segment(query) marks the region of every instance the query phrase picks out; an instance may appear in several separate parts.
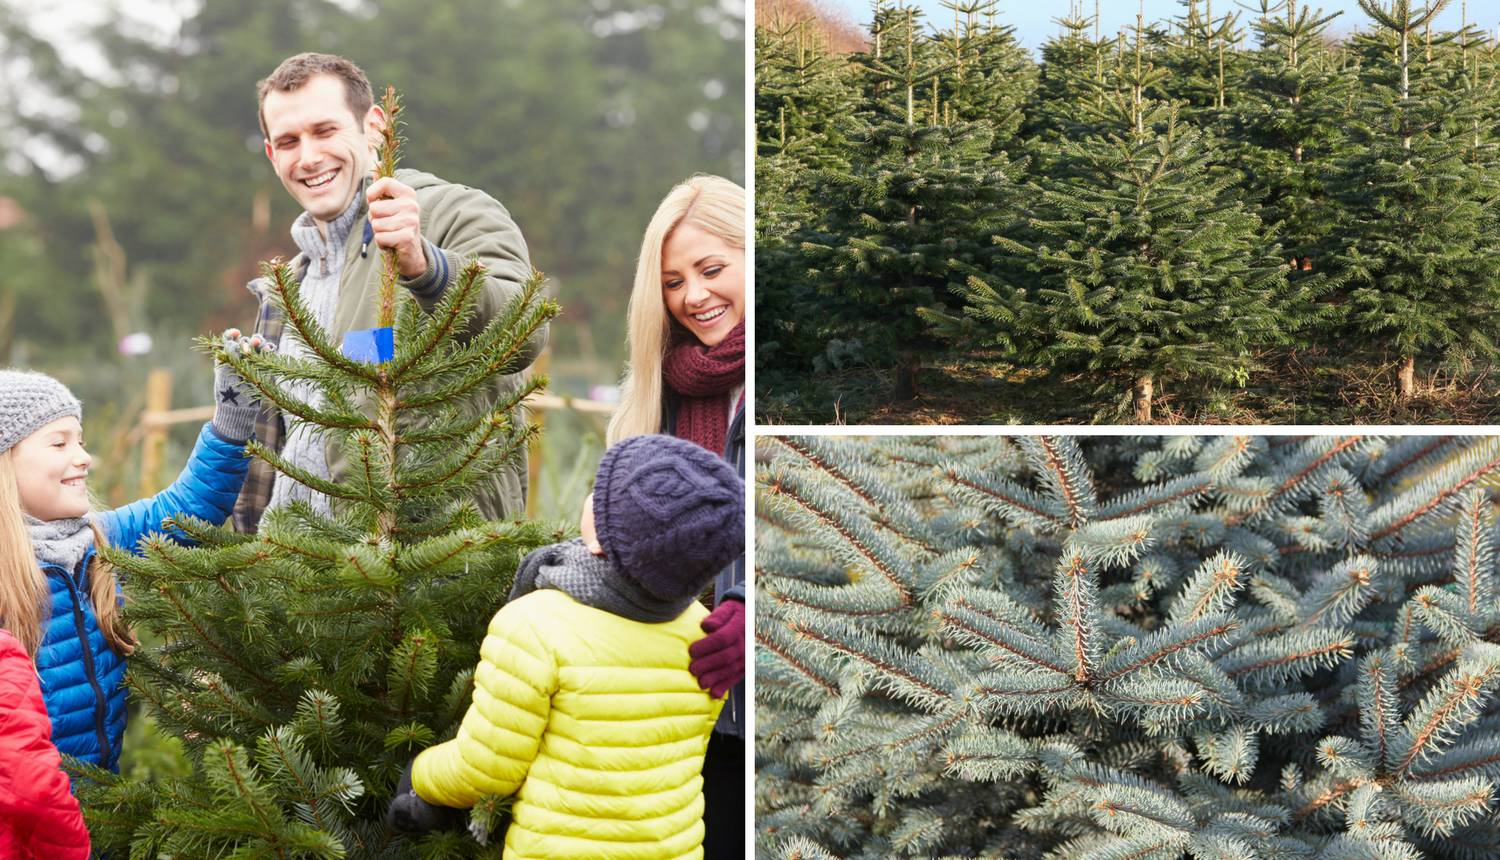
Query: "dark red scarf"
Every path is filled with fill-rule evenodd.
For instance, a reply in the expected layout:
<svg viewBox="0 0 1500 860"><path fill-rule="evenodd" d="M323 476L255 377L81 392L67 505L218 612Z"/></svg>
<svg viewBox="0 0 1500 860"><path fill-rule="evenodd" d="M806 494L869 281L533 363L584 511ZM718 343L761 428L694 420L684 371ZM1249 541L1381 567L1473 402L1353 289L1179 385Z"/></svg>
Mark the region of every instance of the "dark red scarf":
<svg viewBox="0 0 1500 860"><path fill-rule="evenodd" d="M729 405L726 396L737 387L744 385L744 321L742 320L716 345L708 348L690 333L674 325L672 340L664 359L663 374L667 386L679 396L673 435L697 444L718 455L724 454L729 422Z"/></svg>

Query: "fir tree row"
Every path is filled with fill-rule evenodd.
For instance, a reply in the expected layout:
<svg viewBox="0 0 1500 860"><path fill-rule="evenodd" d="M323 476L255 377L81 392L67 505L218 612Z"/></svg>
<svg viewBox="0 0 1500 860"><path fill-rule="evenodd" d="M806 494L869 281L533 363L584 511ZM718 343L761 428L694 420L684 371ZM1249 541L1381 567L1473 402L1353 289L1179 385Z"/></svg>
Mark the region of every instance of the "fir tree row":
<svg viewBox="0 0 1500 860"><path fill-rule="evenodd" d="M764 858L1002 857L1011 860L1269 860L1472 859L1500 857L1496 788L1500 771L1500 607L1495 554L1500 438L1490 437L1180 437L766 438L757 472L757 857Z"/></svg>
<svg viewBox="0 0 1500 860"><path fill-rule="evenodd" d="M1329 33L1336 19L1299 0L1261 0L1254 14L1187 0L1180 18L1106 35L1076 5L1035 61L1000 20L1000 0L944 0L954 20L929 26L919 10L876 0L865 52L829 54L806 22L769 23L756 29L758 361L768 380L798 380L857 359L896 368L897 396L911 396L922 359L941 349L983 348L1006 362L1096 373L1112 393L1132 389L1135 418L1150 421L1153 392L1162 379L1247 383L1266 348L1332 346L1397 357L1401 398L1412 396L1419 355L1458 366L1497 354L1491 334L1500 308L1500 274L1491 263L1500 235L1500 52L1495 39L1470 24L1450 33L1433 30L1433 19L1453 1L1364 0L1355 35L1336 42Z"/></svg>

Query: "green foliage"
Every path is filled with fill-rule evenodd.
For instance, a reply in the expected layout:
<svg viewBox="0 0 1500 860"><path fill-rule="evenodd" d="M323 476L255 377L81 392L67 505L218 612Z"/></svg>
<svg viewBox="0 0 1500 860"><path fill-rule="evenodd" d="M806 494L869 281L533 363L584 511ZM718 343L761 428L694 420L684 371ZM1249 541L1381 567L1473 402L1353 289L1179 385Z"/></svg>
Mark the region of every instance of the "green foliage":
<svg viewBox="0 0 1500 860"><path fill-rule="evenodd" d="M795 148L814 160L845 145L843 126L849 104L845 79L847 72L844 62L832 54L805 20L794 20L784 25L758 27L756 31L755 76L755 116L758 156L771 156Z"/></svg>
<svg viewBox="0 0 1500 860"><path fill-rule="evenodd" d="M1230 109L1228 137L1241 143L1234 154L1245 175L1244 189L1271 233L1279 237L1285 254L1295 262L1292 279L1303 277L1303 271L1321 271L1329 262L1325 246L1337 225L1337 209L1323 187L1337 152L1348 145L1343 130L1353 80L1345 53L1332 49L1324 34L1337 17L1293 0L1262 0L1254 26L1260 46L1250 54L1242 92Z"/></svg>
<svg viewBox="0 0 1500 860"><path fill-rule="evenodd" d="M982 341L1046 361L1121 376L1127 384L1173 376L1219 379L1243 384L1254 366L1251 346L1285 340L1287 315L1298 310L1285 285L1285 267L1274 249L1263 248L1259 221L1234 198L1232 174L1212 169L1203 135L1180 120L1175 108L1138 98L1151 72L1138 67L1130 75L1139 87L1108 103L1115 108L1116 128L1107 135L1062 144L1056 160L1062 177L1033 184L1030 228L1035 238L1018 240L997 234L995 242L1026 268L1018 278L976 273L956 289L965 301L965 313L979 322Z"/></svg>
<svg viewBox="0 0 1500 860"><path fill-rule="evenodd" d="M159 727L181 742L192 771L141 782L92 770L78 786L97 849L140 857L389 857L430 854L473 857L481 848L467 837L414 846L380 824L397 776L416 751L452 733L468 699L480 641L494 608L503 603L521 555L561 534L540 522L485 522L474 507L470 489L486 475L523 454L536 429L520 420L520 402L547 382L540 376L476 415L452 405L486 379L518 372L520 349L559 309L543 296L543 277L534 273L508 308L473 335L464 335L485 271L471 262L429 314L405 291L397 292L395 357L380 366L350 361L308 314L290 269L280 262L266 265L272 298L310 355L225 353L219 341L204 340L203 347L234 367L262 399L317 427L346 454L347 474L319 479L253 442L249 449L282 474L332 496L334 514L324 518L303 501L267 513L252 536L187 518L165 523L192 540L187 547L158 534L143 540L139 555L113 548L108 555L123 575L132 623L152 636L131 658L126 682ZM323 408L311 408L288 393L288 383L308 381L321 389ZM489 804L479 818L491 830L500 808Z"/></svg>
<svg viewBox="0 0 1500 860"><path fill-rule="evenodd" d="M1038 175L1053 175L1059 168L1049 157L1060 139L1082 139L1092 128L1091 108L1100 108L1116 67L1113 40L1094 35L1095 19L1084 16L1075 1L1068 14L1056 19L1060 30L1043 44L1037 84L1024 108L1025 124L1019 134L1032 158Z"/></svg>
<svg viewBox="0 0 1500 860"><path fill-rule="evenodd" d="M1183 103L1184 118L1207 130L1217 124L1238 89L1236 82L1243 80L1248 57L1239 47L1244 35L1239 23L1240 11L1229 11L1215 17L1211 3L1199 4L1198 0L1183 0L1184 14L1173 22L1170 32L1151 32L1147 37L1160 44L1156 59L1166 73L1153 96Z"/></svg>
<svg viewBox="0 0 1500 860"><path fill-rule="evenodd" d="M1029 88L1032 65L1010 31L994 22L994 2L954 3L955 28L928 39L918 10L877 3L868 51L837 59L806 43L799 30L758 33L767 100L775 99L775 114L757 102L757 128L763 158L757 166L757 303L767 334L758 340L758 364L770 372L799 367L829 368L860 360L903 369L897 396L910 394L917 367L939 345L920 313L955 314L948 290L952 269L961 266L987 269L994 252L988 237L1005 222L1012 168L1005 151L1021 120L1019 106ZM812 304L824 309L818 314L805 313Z"/></svg>
<svg viewBox="0 0 1500 860"><path fill-rule="evenodd" d="M756 333L756 367L806 363L826 353L825 335L830 329L824 322L798 311L819 301L815 291L809 284L797 236L820 218L814 171L847 167L850 134L857 128L850 78L854 68L830 53L805 22L795 22L779 27L756 27L756 130L757 140L755 212L756 246L756 310L762 322Z"/></svg>
<svg viewBox="0 0 1500 860"><path fill-rule="evenodd" d="M1006 189L1003 162L995 164L989 154L994 140L987 124L921 125L888 121L861 132L857 160L848 171L824 171L817 179L818 199L835 204L814 229L802 232L800 250L818 294L830 298L830 312L822 319L835 330L856 333L872 354L901 356L897 363L910 370L935 346L918 311L950 312L947 291L949 272L957 265L983 268L992 251L984 237L985 227L1001 217Z"/></svg>
<svg viewBox="0 0 1500 860"><path fill-rule="evenodd" d="M1359 89L1347 127L1352 143L1341 160L1334 188L1348 223L1335 240L1341 264L1348 269L1351 290L1350 323L1360 331L1375 333L1404 357L1435 349L1468 359L1493 356L1497 351L1491 335L1500 307L1500 284L1483 260L1498 236L1492 232L1500 158L1493 132L1497 91L1493 79L1483 84L1469 67L1452 63L1455 32L1424 37L1423 28L1447 1L1420 9L1403 0L1386 5L1363 0L1360 5L1379 25L1378 31L1357 38L1352 49L1360 62Z"/></svg>
<svg viewBox="0 0 1500 860"><path fill-rule="evenodd" d="M849 439L774 437L764 439L757 472L757 857L825 857L1181 858L1484 857L1500 851L1493 819L1500 758L1500 614L1495 551L1500 440L1488 437L943 437Z"/></svg>
<svg viewBox="0 0 1500 860"><path fill-rule="evenodd" d="M1307 395L1255 377L1264 356L1295 362L1302 351L1334 350L1333 364L1353 346L1365 364L1433 357L1462 372L1493 353L1500 282L1484 251L1500 243L1500 89L1494 40L1470 25L1448 33L1431 31L1432 4L1366 0L1358 34L1340 42L1329 36L1334 18L1306 0L1264 0L1244 10L1182 0L1182 15L1165 24L1142 21L1115 36L1102 34L1078 2L1070 4L1035 65L1019 52L999 6L985 0L949 0L954 23L926 27L912 9L876 2L867 52L789 62L787 38L758 34L778 103L796 110L756 113L763 160L757 167L759 247L765 249L760 377L767 401L790 404L815 393L827 372L862 365L898 369L898 387L915 361L963 357L995 366L994 377L1020 377L1039 365L1057 368L1050 380L1095 379L1094 418L1121 415L1120 382L1161 382L1179 402L1257 383L1281 401ZM952 151L945 167L914 141L919 129ZM911 131L909 146L886 145L903 122ZM1410 397L1411 364L1406 364L1400 395ZM790 69L816 69L799 80Z"/></svg>
<svg viewBox="0 0 1500 860"><path fill-rule="evenodd" d="M1011 146L1023 119L1022 104L1027 95L1035 87L1036 66L1018 40L1013 27L1000 26L997 20L1000 9L999 0L943 0L942 6L953 13L953 27L936 33L935 40L948 71L935 79L936 86L932 99L934 118L949 122L986 121L994 128L996 146Z"/></svg>

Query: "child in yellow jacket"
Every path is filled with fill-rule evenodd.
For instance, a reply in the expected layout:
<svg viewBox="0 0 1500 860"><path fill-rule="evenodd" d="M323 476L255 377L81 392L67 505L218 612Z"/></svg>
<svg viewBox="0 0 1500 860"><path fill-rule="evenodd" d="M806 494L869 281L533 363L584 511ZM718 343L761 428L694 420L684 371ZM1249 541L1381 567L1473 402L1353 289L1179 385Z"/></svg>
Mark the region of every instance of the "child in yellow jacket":
<svg viewBox="0 0 1500 860"><path fill-rule="evenodd" d="M387 820L397 829L426 829L446 819L439 807L468 808L484 795L515 796L503 857L507 860L530 858L617 858L621 860L689 860L702 857L702 768L707 742L723 702L701 689L689 668L688 644L702 637L700 623L708 612L695 600L722 567L744 553L743 479L726 462L697 445L661 435L625 439L604 453L581 539L538 549L523 561L509 600L493 618L481 648L473 700L455 739L421 752L403 778Z"/></svg>

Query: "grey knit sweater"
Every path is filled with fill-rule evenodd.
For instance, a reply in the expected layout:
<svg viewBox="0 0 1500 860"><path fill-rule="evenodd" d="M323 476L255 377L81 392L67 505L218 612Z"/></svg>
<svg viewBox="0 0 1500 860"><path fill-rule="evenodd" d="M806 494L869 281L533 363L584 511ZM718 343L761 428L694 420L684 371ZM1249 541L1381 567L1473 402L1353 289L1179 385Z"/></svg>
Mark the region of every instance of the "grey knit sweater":
<svg viewBox="0 0 1500 860"><path fill-rule="evenodd" d="M333 326L347 238L366 210L362 187L355 194L346 210L326 226L326 236L306 211L292 224L291 236L308 260L307 271L300 284L302 298L320 327L329 332ZM324 442L319 428L297 423L290 428L281 455L293 464L323 478L331 477ZM282 475L277 475L268 509L278 508L294 500L308 501L318 513L331 514L328 498ZM324 405L323 393L314 384L303 382L291 386L291 394L316 408ZM307 357L308 349L290 328L282 339L282 353L293 358Z"/></svg>

